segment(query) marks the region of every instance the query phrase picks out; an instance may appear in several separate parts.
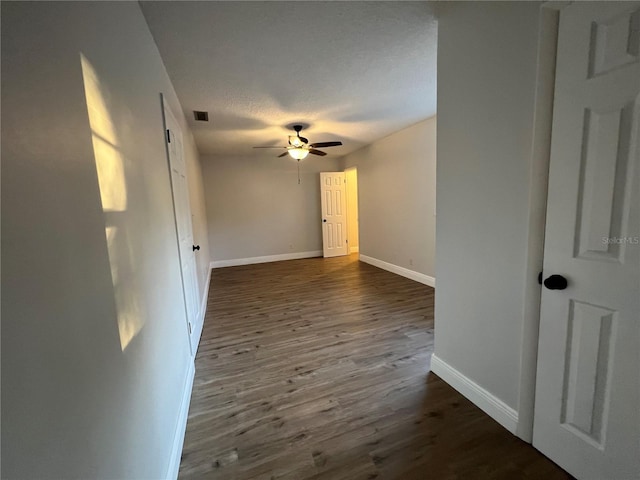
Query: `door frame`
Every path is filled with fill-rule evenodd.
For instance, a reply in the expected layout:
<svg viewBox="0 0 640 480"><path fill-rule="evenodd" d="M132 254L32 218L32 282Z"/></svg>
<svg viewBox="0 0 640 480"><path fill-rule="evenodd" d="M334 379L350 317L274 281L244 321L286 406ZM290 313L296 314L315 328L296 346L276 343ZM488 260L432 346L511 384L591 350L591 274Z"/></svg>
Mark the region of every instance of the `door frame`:
<svg viewBox="0 0 640 480"><path fill-rule="evenodd" d="M320 188L320 198L322 239L323 247L323 258L330 258L338 256L348 256L350 253L350 247L348 241L348 219L347 200L346 175L344 171L324 171L319 172ZM327 244L328 236L327 229L330 223L328 223L325 217L326 209L326 198L324 194L325 185L324 178L325 175L342 175L343 180L340 184L342 188L343 195L342 196L343 215L341 215L344 219L343 235L345 239L345 248L346 252L329 255L326 254L328 249ZM335 187L332 179L331 184L331 188Z"/></svg>
<svg viewBox="0 0 640 480"><path fill-rule="evenodd" d="M515 435L532 444L534 427L536 432L536 448L544 449L544 443L540 437L545 428L541 424L551 417L540 414L540 409L546 405L536 404L536 390L541 387L537 378L537 362L545 356L537 354L541 351L540 338L542 287L538 285L537 274L543 270L547 200L551 151L551 139L555 85L555 62L541 61L541 52L545 50L556 58L558 46L559 21L562 10L571 3L541 5L538 44L538 56L537 60L531 154L529 166L530 173L529 184L529 203L527 211L528 229L526 248L526 256L520 372L519 383L518 418ZM534 423L534 411L537 407L538 412L537 419L539 423ZM559 450L545 449L550 453L564 450L561 445ZM550 212L553 213L555 204L550 204ZM540 402L541 390L537 397ZM542 337L545 343L549 338ZM558 388L557 377L554 382ZM559 415L556 407L555 415Z"/></svg>
<svg viewBox="0 0 640 480"><path fill-rule="evenodd" d="M344 169L345 177L345 181L347 176L347 172L355 171L356 175L356 199L355 203L356 205L357 219L352 219L350 214L351 208L349 199L350 197L349 193L349 189L353 188L347 180L346 187L347 192L345 196L347 211L347 231L348 249L349 255L352 253L359 253L360 238L359 221L359 197L358 199L359 192L357 182L357 166L352 166ZM352 251L351 237L349 233L352 227L351 225L352 221L355 223L355 228L357 232L358 242L357 251Z"/></svg>
<svg viewBox="0 0 640 480"><path fill-rule="evenodd" d="M549 2L542 5L538 30L538 44L532 140L529 167L529 209L527 213L528 228L524 274L523 325L521 340L521 350L518 407L518 420L515 434L524 441L532 443L533 435L536 378L540 319L541 287L536 278L542 270L544 255L544 245L552 127L557 45L560 11L571 2Z"/></svg>
<svg viewBox="0 0 640 480"><path fill-rule="evenodd" d="M524 441L532 444L533 436L537 362L538 355L541 297L542 289L538 281L538 275L543 269L547 201L555 84L556 58L560 11L573 2L567 1L550 1L541 5L540 22L538 28L538 44L535 86L534 113L529 166L529 207L527 213L528 226L524 274L523 309L523 327L521 337L520 372L518 391L518 416L515 434Z"/></svg>

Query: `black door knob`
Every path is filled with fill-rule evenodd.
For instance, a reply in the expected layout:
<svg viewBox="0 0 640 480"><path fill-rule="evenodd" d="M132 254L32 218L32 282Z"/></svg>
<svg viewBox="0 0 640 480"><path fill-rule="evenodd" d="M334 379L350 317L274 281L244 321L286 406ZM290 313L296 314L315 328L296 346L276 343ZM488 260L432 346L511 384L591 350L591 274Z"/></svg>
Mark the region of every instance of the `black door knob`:
<svg viewBox="0 0 640 480"><path fill-rule="evenodd" d="M547 289L554 290L563 290L567 288L568 282L566 278L561 275L554 275L556 274L550 276L544 280L544 285Z"/></svg>
<svg viewBox="0 0 640 480"><path fill-rule="evenodd" d="M328 221L325 219L323 219L323 222L325 223Z"/></svg>
<svg viewBox="0 0 640 480"><path fill-rule="evenodd" d="M193 250L193 251L198 250L200 250L200 246L198 245L194 245L192 246Z"/></svg>

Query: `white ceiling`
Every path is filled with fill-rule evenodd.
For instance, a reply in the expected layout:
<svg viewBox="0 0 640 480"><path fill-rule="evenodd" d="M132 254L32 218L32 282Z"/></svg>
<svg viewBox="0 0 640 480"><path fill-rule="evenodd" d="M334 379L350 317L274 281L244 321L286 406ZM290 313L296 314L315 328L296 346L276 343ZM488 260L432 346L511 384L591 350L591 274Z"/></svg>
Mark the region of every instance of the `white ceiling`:
<svg viewBox="0 0 640 480"><path fill-rule="evenodd" d="M265 150L251 150L253 145L285 145L291 123L303 123L310 126L302 133L312 142L340 140L345 145L326 149L327 153L341 156L436 113L436 64L437 26L432 8L425 2L224 2L158 1L141 3L143 11L191 126L201 154L264 154ZM192 110L209 111L209 123L194 122Z"/></svg>

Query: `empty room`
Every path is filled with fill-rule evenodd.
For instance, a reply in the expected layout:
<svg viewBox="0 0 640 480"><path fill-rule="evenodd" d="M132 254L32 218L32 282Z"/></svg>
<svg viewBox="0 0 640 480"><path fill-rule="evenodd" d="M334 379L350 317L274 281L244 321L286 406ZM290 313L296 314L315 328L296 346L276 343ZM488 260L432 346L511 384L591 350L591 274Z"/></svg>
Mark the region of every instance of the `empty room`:
<svg viewBox="0 0 640 480"><path fill-rule="evenodd" d="M1 1L1 206L2 210L1 383L1 479L115 479L328 480L517 479L640 480L640 2L218 1L40 2Z"/></svg>

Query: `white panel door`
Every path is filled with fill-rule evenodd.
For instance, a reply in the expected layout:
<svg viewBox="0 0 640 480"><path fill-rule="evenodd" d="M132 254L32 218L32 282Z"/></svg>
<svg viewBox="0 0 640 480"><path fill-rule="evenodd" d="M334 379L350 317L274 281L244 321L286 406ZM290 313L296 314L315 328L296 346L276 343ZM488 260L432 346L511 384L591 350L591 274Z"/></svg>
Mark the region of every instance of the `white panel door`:
<svg viewBox="0 0 640 480"><path fill-rule="evenodd" d="M640 479L640 244L639 149L640 126L640 2L576 2L562 9L560 19L544 259L545 286L542 294L533 445L579 479ZM562 279L551 275L562 275L569 284L563 289Z"/></svg>
<svg viewBox="0 0 640 480"><path fill-rule="evenodd" d="M196 354L198 341L197 332L202 331L198 324L200 320L196 271L195 256L196 248L193 244L193 238L191 216L185 163L183 153L183 147L181 130L175 118L165 103L164 110L167 148L168 152L177 236L179 249L183 290L187 320L187 327L192 355Z"/></svg>
<svg viewBox="0 0 640 480"><path fill-rule="evenodd" d="M347 216L345 199L346 195L345 180L345 174L342 172L320 172L322 217L323 227L323 251L324 257L331 257L344 255L348 255L347 232Z"/></svg>

